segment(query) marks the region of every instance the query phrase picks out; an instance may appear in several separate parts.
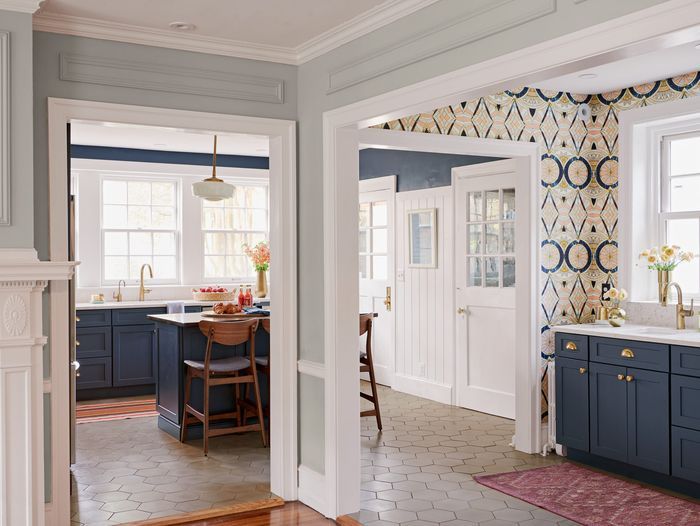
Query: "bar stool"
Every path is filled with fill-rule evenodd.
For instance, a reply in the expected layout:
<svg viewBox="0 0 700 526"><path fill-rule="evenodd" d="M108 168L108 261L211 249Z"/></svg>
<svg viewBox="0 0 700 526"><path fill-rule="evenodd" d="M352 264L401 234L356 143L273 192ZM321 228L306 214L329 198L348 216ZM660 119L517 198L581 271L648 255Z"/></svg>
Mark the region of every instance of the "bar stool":
<svg viewBox="0 0 700 526"><path fill-rule="evenodd" d="M183 361L187 367L180 441L186 442L187 427L191 424L199 422L203 423L203 445L204 455L208 455L208 438L214 436L251 431L261 431L263 446L267 447L267 437L264 423L257 373L257 365L255 357L255 334L259 320L248 320L240 322L215 322L202 320L199 324L200 331L207 337L207 342L204 361L188 360ZM236 411L213 415L209 415L209 396L211 386L235 384L236 400ZM259 422L249 425L242 421L241 401L239 397L239 386L247 387L252 384ZM219 359L212 359L212 347L214 343L229 346L241 345L249 342L249 357L237 356ZM190 405L191 386L193 378L201 378L204 384L203 403L203 413L195 409ZM210 429L210 422L235 418L238 425Z"/></svg>
<svg viewBox="0 0 700 526"><path fill-rule="evenodd" d="M374 369L371 342L373 319L375 315L372 313L359 315L359 330L360 336L367 334L365 352L360 352L360 372L368 372L370 380L372 394L370 395L360 391L360 396L370 402L374 405L374 409L363 411L360 414L361 417L372 416L376 417L378 429L382 431L382 425Z"/></svg>
<svg viewBox="0 0 700 526"><path fill-rule="evenodd" d="M267 395L268 404L264 406L264 414L269 417L270 385L271 387L270 364L270 357L268 353L268 356L260 356L255 358L258 371L266 375L268 380L267 385ZM260 320L260 324L265 332L270 335L270 318L265 318Z"/></svg>

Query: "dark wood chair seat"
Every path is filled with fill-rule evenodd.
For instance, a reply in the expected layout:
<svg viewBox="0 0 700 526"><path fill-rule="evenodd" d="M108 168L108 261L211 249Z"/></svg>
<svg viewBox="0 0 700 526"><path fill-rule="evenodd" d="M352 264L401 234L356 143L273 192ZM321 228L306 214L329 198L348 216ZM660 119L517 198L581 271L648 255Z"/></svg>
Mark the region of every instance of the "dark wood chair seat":
<svg viewBox="0 0 700 526"><path fill-rule="evenodd" d="M210 372L215 373L231 373L241 371L250 367L250 360L243 357L231 357L229 358L219 359L210 361L209 368ZM184 363L188 366L198 370L204 370L206 366L205 361L185 360ZM260 359L256 358L256 362Z"/></svg>

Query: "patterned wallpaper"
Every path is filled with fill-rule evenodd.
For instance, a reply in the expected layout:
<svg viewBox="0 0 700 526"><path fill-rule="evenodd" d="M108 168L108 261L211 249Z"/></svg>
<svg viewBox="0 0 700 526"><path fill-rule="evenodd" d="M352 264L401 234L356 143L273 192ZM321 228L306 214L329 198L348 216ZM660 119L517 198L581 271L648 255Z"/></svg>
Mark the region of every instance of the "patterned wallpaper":
<svg viewBox="0 0 700 526"><path fill-rule="evenodd" d="M541 208L541 308L540 317L543 353L553 352L553 338L548 327L564 323L581 323L593 321L599 302L601 283L616 281L618 244L618 114L628 109L694 96L700 93L700 71L599 95L583 95L528 88L502 92L381 124L378 128L430 133L536 142L542 147L540 202ZM582 103L590 104L592 116L588 124L578 117Z"/></svg>

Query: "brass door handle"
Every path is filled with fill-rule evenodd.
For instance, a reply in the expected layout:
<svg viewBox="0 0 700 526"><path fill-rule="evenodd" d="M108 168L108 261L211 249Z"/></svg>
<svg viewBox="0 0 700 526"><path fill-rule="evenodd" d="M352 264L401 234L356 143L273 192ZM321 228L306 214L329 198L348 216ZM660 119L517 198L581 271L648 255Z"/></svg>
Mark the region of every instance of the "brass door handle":
<svg viewBox="0 0 700 526"><path fill-rule="evenodd" d="M621 374L618 374L617 377L618 380L621 381L625 380L625 375Z"/></svg>
<svg viewBox="0 0 700 526"><path fill-rule="evenodd" d="M621 357L628 358L634 358L634 353L631 349L627 348L625 348L621 351L620 355Z"/></svg>
<svg viewBox="0 0 700 526"><path fill-rule="evenodd" d="M579 373L582 374L584 374L585 373L587 369L583 367L580 367L579 369Z"/></svg>
<svg viewBox="0 0 700 526"><path fill-rule="evenodd" d="M466 309L462 307L458 307L460 308L457 308L457 314L462 315L466 313Z"/></svg>
<svg viewBox="0 0 700 526"><path fill-rule="evenodd" d="M568 343L567 341L566 347L565 345L566 350L573 351L577 351L577 346L574 342L570 341Z"/></svg>
<svg viewBox="0 0 700 526"><path fill-rule="evenodd" d="M625 378L626 381L628 382L632 382L634 379L635 378L631 375L627 375Z"/></svg>
<svg viewBox="0 0 700 526"><path fill-rule="evenodd" d="M386 296L383 302L387 311L391 311L392 306L391 293L391 287L387 286L389 287L386 287Z"/></svg>

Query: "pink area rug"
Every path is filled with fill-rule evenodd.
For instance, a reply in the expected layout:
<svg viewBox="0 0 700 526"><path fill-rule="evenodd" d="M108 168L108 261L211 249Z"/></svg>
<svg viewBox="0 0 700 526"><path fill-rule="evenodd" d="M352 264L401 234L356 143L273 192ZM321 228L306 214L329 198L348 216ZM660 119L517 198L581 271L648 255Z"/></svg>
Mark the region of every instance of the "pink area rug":
<svg viewBox="0 0 700 526"><path fill-rule="evenodd" d="M700 504L671 496L643 486L584 468L567 462L559 465L523 471L474 477L479 483L530 503L586 526L700 526Z"/></svg>

